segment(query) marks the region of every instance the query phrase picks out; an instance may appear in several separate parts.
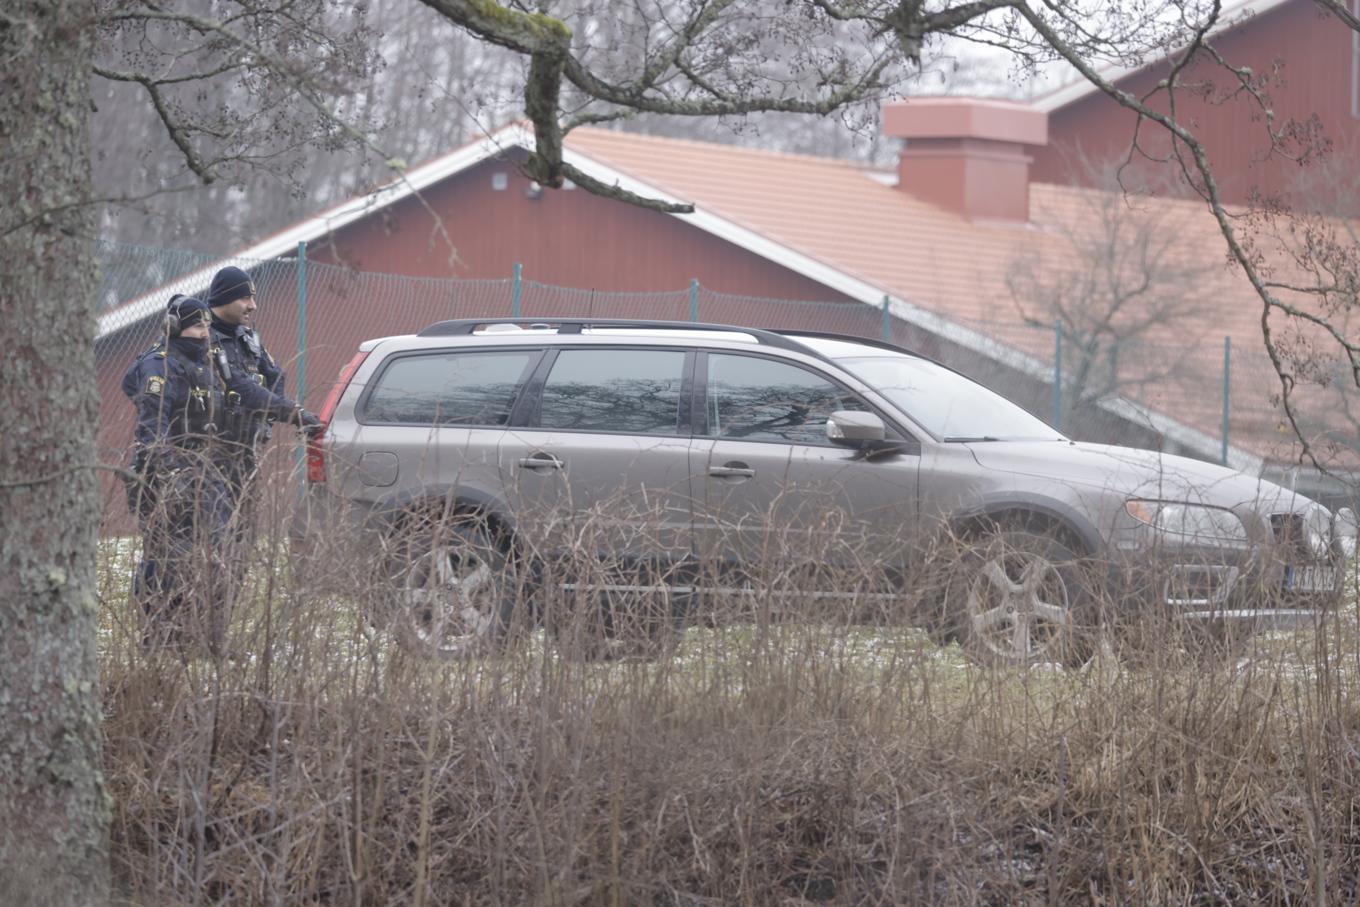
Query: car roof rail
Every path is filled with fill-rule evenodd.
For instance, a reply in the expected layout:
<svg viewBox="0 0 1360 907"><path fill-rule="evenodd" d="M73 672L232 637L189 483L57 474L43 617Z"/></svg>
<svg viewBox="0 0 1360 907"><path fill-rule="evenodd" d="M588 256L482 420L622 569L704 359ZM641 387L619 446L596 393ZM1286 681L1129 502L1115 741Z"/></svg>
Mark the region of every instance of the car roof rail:
<svg viewBox="0 0 1360 907"><path fill-rule="evenodd" d="M700 322L604 318L541 318L492 318L447 320L432 324L418 332L416 336L425 337L471 335L479 328L502 324L529 326L555 327L558 334L581 334L587 329L629 329L737 333L747 335L764 345L806 352L808 348L777 331L743 326Z"/></svg>
<svg viewBox="0 0 1360 907"><path fill-rule="evenodd" d="M797 329L772 329L772 332L789 337L795 337L800 336L857 343L863 345L904 354L919 358L929 358L915 351L884 340L840 333Z"/></svg>
<svg viewBox="0 0 1360 907"><path fill-rule="evenodd" d="M887 341L848 334L794 329L766 329L716 323L635 319L593 318L551 318L495 318L446 320L429 325L416 335L422 337L471 335L478 329L495 325L519 325L533 327L557 327L557 334L579 334L588 328L628 328L704 332L742 333L764 345L801 352L829 362L833 361L819 351L799 342L796 337L801 336L846 341L895 352L934 362L931 358Z"/></svg>

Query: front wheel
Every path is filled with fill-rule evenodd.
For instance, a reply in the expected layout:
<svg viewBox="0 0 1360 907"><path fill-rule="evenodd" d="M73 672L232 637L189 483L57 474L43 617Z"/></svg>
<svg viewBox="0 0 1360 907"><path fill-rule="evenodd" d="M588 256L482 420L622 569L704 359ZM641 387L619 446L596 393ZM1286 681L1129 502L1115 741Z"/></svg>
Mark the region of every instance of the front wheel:
<svg viewBox="0 0 1360 907"><path fill-rule="evenodd" d="M1090 653L1091 632L1086 593L1076 555L1056 538L1023 530L998 531L967 552L951 587L957 630L965 649L979 662L1012 666L1024 666L1045 662L1080 664Z"/></svg>
<svg viewBox="0 0 1360 907"><path fill-rule="evenodd" d="M468 520L424 526L403 541L395 566L396 596L392 618L398 642L407 650L422 657L449 658L494 649L506 640L515 608L517 586L510 557L483 522Z"/></svg>

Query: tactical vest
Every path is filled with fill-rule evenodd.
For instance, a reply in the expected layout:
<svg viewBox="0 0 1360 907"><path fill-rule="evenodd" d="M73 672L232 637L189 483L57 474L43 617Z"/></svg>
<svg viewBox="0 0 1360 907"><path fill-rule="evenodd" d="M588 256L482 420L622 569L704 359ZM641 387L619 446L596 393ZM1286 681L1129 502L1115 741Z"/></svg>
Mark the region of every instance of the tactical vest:
<svg viewBox="0 0 1360 907"><path fill-rule="evenodd" d="M223 434L226 439L243 445L253 450L267 439L269 431L267 414L259 411L248 410L243 406L241 397L237 392L228 390L226 394L226 413L224 419ZM213 362L225 362L224 346L231 344L235 352L240 352L245 373L242 377L262 387L266 382L259 368L259 361L262 351L258 339L253 331L242 337L232 334L226 334L214 327L211 332L212 346L208 355Z"/></svg>
<svg viewBox="0 0 1360 907"><path fill-rule="evenodd" d="M183 408L171 414L171 436L181 446L198 446L223 433L227 411L226 396L222 381L210 359L201 364L177 352L172 348L167 352L182 368L189 387Z"/></svg>

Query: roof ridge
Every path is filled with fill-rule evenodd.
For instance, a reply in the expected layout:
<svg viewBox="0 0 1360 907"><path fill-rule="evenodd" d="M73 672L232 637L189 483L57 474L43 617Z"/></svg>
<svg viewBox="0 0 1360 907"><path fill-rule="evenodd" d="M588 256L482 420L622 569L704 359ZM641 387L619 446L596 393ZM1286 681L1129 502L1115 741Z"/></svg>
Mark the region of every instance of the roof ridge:
<svg viewBox="0 0 1360 907"><path fill-rule="evenodd" d="M1249 23L1258 17L1288 3L1293 0L1231 0L1219 11L1219 20L1206 37L1216 38ZM1093 82L1078 74L1072 78L1029 99L1028 103L1039 109L1050 113L1063 108L1099 90ZM1138 66L1110 63L1098 68L1097 74L1112 85L1168 60L1171 54L1184 48L1188 42L1166 49L1160 57L1151 57Z"/></svg>
<svg viewBox="0 0 1360 907"><path fill-rule="evenodd" d="M567 134L565 140L569 145L574 134L584 133L591 135L618 137L629 140L686 146L692 146L710 151L715 148L758 156L802 160L823 164L836 165L859 170L882 170L886 168L876 166L868 162L845 158L776 149L760 148L742 144L730 144L702 139L663 136L646 133L629 132L624 130L581 126Z"/></svg>

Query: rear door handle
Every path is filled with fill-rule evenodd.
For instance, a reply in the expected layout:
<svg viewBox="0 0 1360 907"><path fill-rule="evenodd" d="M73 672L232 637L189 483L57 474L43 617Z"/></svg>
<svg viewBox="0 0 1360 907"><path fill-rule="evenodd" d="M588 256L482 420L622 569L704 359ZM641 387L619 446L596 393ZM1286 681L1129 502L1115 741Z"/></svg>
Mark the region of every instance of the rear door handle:
<svg viewBox="0 0 1360 907"><path fill-rule="evenodd" d="M564 461L549 453L537 453L518 460L518 464L521 468L536 469L550 469L559 470L565 467Z"/></svg>
<svg viewBox="0 0 1360 907"><path fill-rule="evenodd" d="M735 462L718 466L709 467L708 474L713 477L730 478L750 478L755 476L755 470L742 463Z"/></svg>

